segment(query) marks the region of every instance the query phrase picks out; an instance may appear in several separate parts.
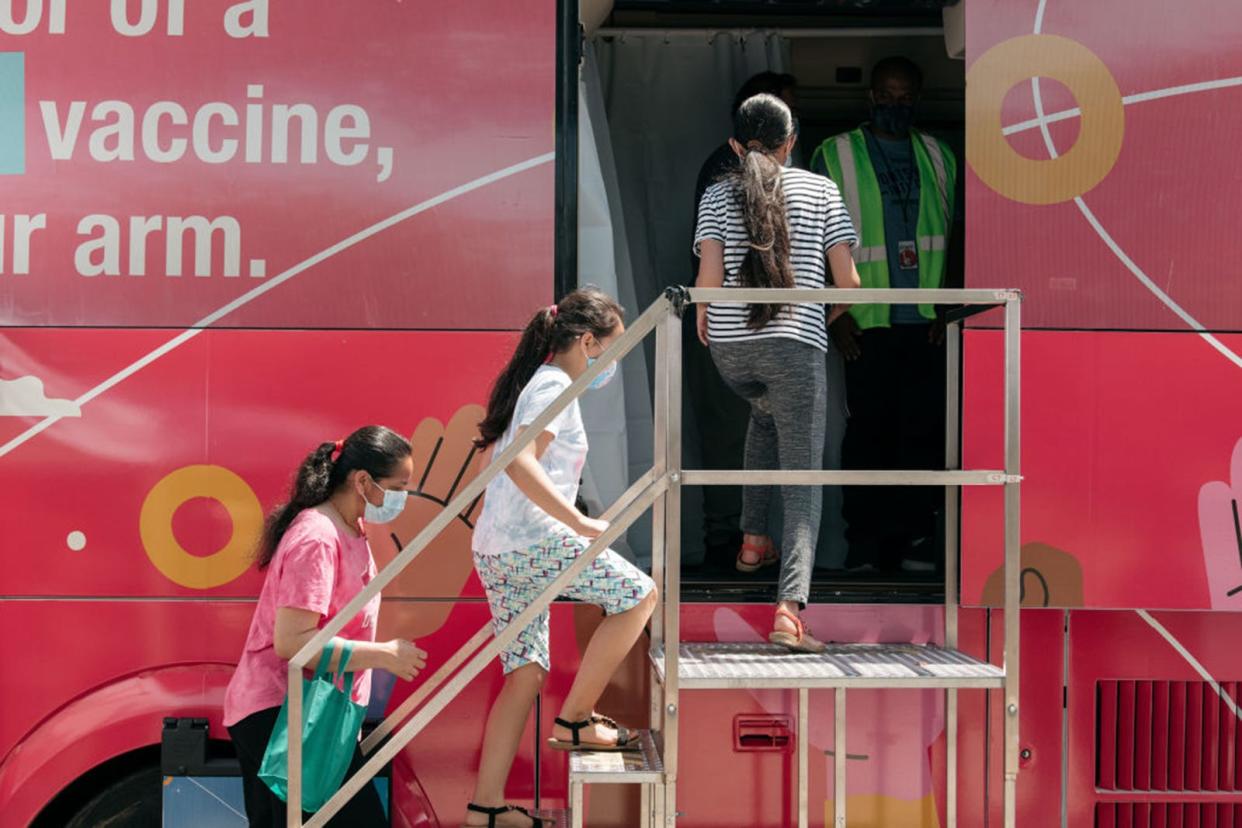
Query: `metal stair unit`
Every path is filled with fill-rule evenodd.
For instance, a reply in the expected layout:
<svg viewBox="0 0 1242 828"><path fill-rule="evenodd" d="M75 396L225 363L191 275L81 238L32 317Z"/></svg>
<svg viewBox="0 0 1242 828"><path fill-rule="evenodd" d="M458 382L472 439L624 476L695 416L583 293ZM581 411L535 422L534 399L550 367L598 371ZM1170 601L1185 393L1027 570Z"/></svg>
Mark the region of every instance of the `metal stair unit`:
<svg viewBox="0 0 1242 828"><path fill-rule="evenodd" d="M591 784L639 784L643 826L659 828L676 825L680 691L746 688L785 688L798 690L798 827L809 826L808 777L809 690L834 689L835 744L846 744L846 694L850 689L937 688L947 691L947 825L956 826L957 690L991 688L1004 691L1004 826L1015 826L1018 759L1019 457L1019 369L1020 293L1009 290L787 290L670 288L518 438L452 500L338 615L334 617L289 661L289 802L301 802L301 679L303 669L361 608L387 585L509 465L521 451L602 372L639 345L652 330L656 333L653 466L602 515L611 525L534 603L495 638L488 623L416 689L361 745L369 760L305 826L321 827L435 717L538 614L602 551L617 539L650 507L653 512L653 575L662 598L651 622L651 729L643 734L641 751L628 754L579 753L569 757L569 813L557 816L575 827L584 824L584 788ZM874 303L951 305L946 343L948 367L946 471L700 471L681 468L682 311L691 303L728 302L757 303ZM819 656L789 654L771 645L681 642L680 634L680 585L681 486L739 484L826 485L944 485L946 495L945 646L840 644ZM999 668L957 651L957 516L961 486L1003 486L1005 491L1004 668ZM958 469L959 322L973 313L1003 305L1005 316L1005 469L970 471ZM846 827L846 762L836 761L834 785L834 827ZM287 826L302 827L300 809L290 807Z"/></svg>

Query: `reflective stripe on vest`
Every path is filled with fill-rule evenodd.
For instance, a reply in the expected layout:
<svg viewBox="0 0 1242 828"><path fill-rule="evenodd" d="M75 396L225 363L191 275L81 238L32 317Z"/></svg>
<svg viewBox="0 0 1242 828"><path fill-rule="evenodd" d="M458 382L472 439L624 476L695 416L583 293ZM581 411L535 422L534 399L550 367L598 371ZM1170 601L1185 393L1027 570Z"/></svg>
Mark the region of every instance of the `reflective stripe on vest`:
<svg viewBox="0 0 1242 828"><path fill-rule="evenodd" d="M858 129L829 139L822 144L816 155L821 156L830 176L838 185L861 241L852 253L864 288L889 288L889 273L881 193L862 130ZM955 195L956 159L948 148L932 136L915 131L912 143L916 166L920 177L919 211L916 233L919 252L919 288L936 288L943 284L946 251ZM889 305L855 305L850 309L861 328L886 327L891 323ZM924 318L935 319L934 306L920 304L919 311Z"/></svg>

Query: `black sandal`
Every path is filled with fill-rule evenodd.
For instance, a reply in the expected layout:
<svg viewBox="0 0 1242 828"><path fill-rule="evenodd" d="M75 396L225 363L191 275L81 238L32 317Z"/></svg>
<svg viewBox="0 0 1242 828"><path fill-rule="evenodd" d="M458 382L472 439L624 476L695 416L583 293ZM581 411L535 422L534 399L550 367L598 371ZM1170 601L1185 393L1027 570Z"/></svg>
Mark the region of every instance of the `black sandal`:
<svg viewBox="0 0 1242 828"><path fill-rule="evenodd" d="M533 828L544 828L546 822L547 826L555 825L552 821L531 815L529 811L521 806L507 805L496 807L488 807L480 806L474 803L467 803L467 811L487 815L488 819L487 828L496 828L496 818L503 814L516 811L530 818L533 822Z"/></svg>
<svg viewBox="0 0 1242 828"><path fill-rule="evenodd" d="M570 722L557 717L555 723L571 731L572 742L549 738L548 743L552 749L564 751L589 751L612 752L634 750L637 746L637 734L619 725L611 718L596 714L585 720L577 722ZM617 741L613 744L585 743L581 740L580 730L597 724L603 724L617 731Z"/></svg>

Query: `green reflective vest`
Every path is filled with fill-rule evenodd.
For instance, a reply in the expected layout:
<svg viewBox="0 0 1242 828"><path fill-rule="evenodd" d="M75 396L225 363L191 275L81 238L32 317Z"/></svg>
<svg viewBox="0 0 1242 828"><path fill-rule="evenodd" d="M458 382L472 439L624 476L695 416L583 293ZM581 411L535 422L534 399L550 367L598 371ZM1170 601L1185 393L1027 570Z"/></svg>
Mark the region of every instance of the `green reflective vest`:
<svg viewBox="0 0 1242 828"><path fill-rule="evenodd" d="M853 253L863 288L889 288L889 272L881 193L863 130L860 128L828 139L816 149L811 158L811 169L832 179L838 186L859 237L859 245ZM947 243L954 209L957 160L947 145L928 134L912 129L911 138L920 181L920 195L916 230L919 253L919 288L930 289L941 287L944 279ZM890 305L852 305L851 311L861 329L890 326ZM930 320L935 318L934 305L919 305L919 313Z"/></svg>

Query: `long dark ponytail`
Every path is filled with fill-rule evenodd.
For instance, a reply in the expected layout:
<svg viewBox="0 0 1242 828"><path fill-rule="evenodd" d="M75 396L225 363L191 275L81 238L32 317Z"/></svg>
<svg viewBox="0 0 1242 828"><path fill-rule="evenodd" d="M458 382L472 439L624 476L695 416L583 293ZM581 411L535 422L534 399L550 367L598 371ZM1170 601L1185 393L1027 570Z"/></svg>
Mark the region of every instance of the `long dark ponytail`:
<svg viewBox="0 0 1242 828"><path fill-rule="evenodd" d="M512 358L498 377L491 392L485 417L479 425L480 436L474 440L479 449L487 448L501 437L511 422L519 395L536 371L552 355L563 351L587 332L601 339L613 332L622 321L624 310L613 298L594 287L584 287L571 292L557 304L540 309L526 326Z"/></svg>
<svg viewBox="0 0 1242 828"><path fill-rule="evenodd" d="M411 447L407 440L385 426L370 425L360 428L341 441L322 443L304 459L297 471L288 502L276 507L267 518L257 553L257 562L260 569L266 568L271 561L282 537L294 519L301 511L322 504L341 486L352 471L360 469L367 471L376 480L392 475L401 461L411 454Z"/></svg>
<svg viewBox="0 0 1242 828"><path fill-rule="evenodd" d="M744 100L734 115L733 138L745 150L740 167L734 175L736 196L741 200L749 248L738 271L742 284L746 288L793 288L795 281L791 260L788 218L782 181L782 169L773 156L794 134L793 116L787 105L774 95L764 93ZM785 306L770 304L754 304L749 307L748 325L753 329L761 328L779 315Z"/></svg>

